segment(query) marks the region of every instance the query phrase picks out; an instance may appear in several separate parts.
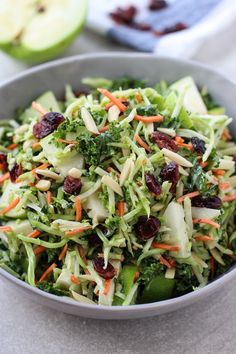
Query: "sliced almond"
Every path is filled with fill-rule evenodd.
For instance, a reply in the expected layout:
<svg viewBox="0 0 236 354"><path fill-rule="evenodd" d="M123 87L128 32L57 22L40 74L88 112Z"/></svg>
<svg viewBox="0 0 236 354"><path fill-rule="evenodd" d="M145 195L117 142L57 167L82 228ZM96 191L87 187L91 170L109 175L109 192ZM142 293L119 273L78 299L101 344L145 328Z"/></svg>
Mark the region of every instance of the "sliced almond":
<svg viewBox="0 0 236 354"><path fill-rule="evenodd" d="M35 186L38 190L39 188L39 190L44 192L49 190L51 186L51 182L48 180L40 179L42 180L39 180Z"/></svg>
<svg viewBox="0 0 236 354"><path fill-rule="evenodd" d="M75 168L71 168L68 172L68 175L74 178L80 178L82 174L82 173L79 169Z"/></svg>
<svg viewBox="0 0 236 354"><path fill-rule="evenodd" d="M115 192L121 196L123 196L123 193L121 188L119 184L112 178L110 176L104 175L101 180L102 183L106 185L110 188Z"/></svg>
<svg viewBox="0 0 236 354"><path fill-rule="evenodd" d="M162 151L164 155L170 159L170 160L175 162L179 165L180 165L184 167L193 167L192 163L178 154L172 151L165 148L164 148L160 151Z"/></svg>
<svg viewBox="0 0 236 354"><path fill-rule="evenodd" d="M108 111L108 121L111 122L117 120L118 120L120 112L119 108L115 105L114 105L110 107Z"/></svg>
<svg viewBox="0 0 236 354"><path fill-rule="evenodd" d="M99 135L100 134L96 125L91 114L90 113L85 107L82 107L81 110L81 116L84 122L85 126L89 132Z"/></svg>

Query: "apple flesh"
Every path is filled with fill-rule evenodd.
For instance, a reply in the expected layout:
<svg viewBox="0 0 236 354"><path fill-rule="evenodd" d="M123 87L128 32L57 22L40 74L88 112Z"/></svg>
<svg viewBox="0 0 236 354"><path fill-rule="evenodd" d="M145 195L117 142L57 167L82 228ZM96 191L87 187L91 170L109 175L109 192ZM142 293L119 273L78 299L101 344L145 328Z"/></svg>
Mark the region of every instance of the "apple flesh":
<svg viewBox="0 0 236 354"><path fill-rule="evenodd" d="M19 0L0 0L0 48L10 55L21 60L31 62L39 62L48 60L56 56L68 47L80 32L83 27L86 17L88 4L88 0Z"/></svg>

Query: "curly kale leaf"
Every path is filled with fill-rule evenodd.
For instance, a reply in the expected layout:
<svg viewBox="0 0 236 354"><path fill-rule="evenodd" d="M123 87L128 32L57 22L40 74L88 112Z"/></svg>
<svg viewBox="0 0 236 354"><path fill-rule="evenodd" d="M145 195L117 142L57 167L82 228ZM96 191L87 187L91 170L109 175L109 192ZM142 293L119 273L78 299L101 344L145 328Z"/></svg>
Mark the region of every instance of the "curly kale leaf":
<svg viewBox="0 0 236 354"><path fill-rule="evenodd" d="M141 262L140 273L139 281L141 281L144 285L148 283L156 276L160 275L164 275L166 267L159 262L153 259L149 258L150 259L144 259L142 263Z"/></svg>
<svg viewBox="0 0 236 354"><path fill-rule="evenodd" d="M135 88L143 88L147 85L146 84L145 80L140 80L128 77L124 77L120 79L113 80L111 87L109 88L111 91L115 91L120 89L121 87L123 91L124 90Z"/></svg>
<svg viewBox="0 0 236 354"><path fill-rule="evenodd" d="M177 281L176 282L176 291L178 295L189 292L193 290L193 287L197 287L199 285L197 280L194 274L193 273L192 268L190 265L186 264L177 264L176 268L176 272L175 277Z"/></svg>
<svg viewBox="0 0 236 354"><path fill-rule="evenodd" d="M37 287L41 290L46 292L49 293L59 296L68 296L70 295L69 291L63 290L55 287L53 283L45 281L43 282L38 283Z"/></svg>

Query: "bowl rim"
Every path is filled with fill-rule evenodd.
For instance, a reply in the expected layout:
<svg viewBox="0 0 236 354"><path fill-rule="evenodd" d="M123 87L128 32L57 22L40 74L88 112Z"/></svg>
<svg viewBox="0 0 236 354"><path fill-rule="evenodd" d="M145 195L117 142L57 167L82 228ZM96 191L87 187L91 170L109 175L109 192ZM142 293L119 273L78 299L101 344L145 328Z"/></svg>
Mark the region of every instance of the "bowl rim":
<svg viewBox="0 0 236 354"><path fill-rule="evenodd" d="M176 305L186 305L199 300L207 295L212 293L236 276L236 266L233 266L229 271L223 274L218 278L207 284L201 288L181 296L162 301L143 304L120 306L108 306L93 304L81 303L71 298L64 296L59 296L45 292L37 288L30 285L24 281L17 278L3 269L4 268L0 268L0 275L24 290L37 295L41 298L45 298L56 303L68 305L76 308L91 311L96 310L97 313L110 313L144 312L147 310L168 308L170 312L172 307L177 308L179 307ZM158 61L166 60L170 63L177 64L185 64L208 72L222 79L232 85L236 86L236 83L232 80L226 77L221 73L204 64L195 61L156 55L148 53L113 51L115 52L106 52L96 53L96 57L93 53L76 55L59 59L38 65L28 69L18 74L13 76L9 79L3 80L0 84L0 90L6 86L44 70L79 61L90 60L95 60L105 58L112 58L123 59L128 58L155 59Z"/></svg>

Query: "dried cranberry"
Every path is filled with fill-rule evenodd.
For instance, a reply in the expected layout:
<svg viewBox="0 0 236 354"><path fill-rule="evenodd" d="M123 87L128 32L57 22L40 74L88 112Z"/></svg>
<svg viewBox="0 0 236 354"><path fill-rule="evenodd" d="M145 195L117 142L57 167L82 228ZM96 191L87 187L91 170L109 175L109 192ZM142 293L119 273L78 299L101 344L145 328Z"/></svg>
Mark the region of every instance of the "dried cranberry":
<svg viewBox="0 0 236 354"><path fill-rule="evenodd" d="M75 96L78 97L82 96L83 95L87 95L90 93L88 91L82 90L78 90L74 91Z"/></svg>
<svg viewBox="0 0 236 354"><path fill-rule="evenodd" d="M173 194L176 190L176 186L178 182L179 178L179 171L178 166L176 163L172 162L163 167L160 173L160 177L162 180L163 181L168 181L172 183L172 185L170 189L170 190Z"/></svg>
<svg viewBox="0 0 236 354"><path fill-rule="evenodd" d="M186 24L182 23L178 23L172 26L168 27L167 27L160 31L153 31L153 33L157 35L158 36L159 36L172 33L187 29L189 27Z"/></svg>
<svg viewBox="0 0 236 354"><path fill-rule="evenodd" d="M4 171L6 171L8 167L7 159L7 155L1 152L0 153L0 161L1 169Z"/></svg>
<svg viewBox="0 0 236 354"><path fill-rule="evenodd" d="M67 176L64 181L64 185L63 185L65 192L67 192L69 194L78 195L80 192L82 186L81 181L79 178L75 178L71 176Z"/></svg>
<svg viewBox="0 0 236 354"><path fill-rule="evenodd" d="M163 133L159 132L155 132L153 133L152 134L152 140L157 144L160 149L165 148L170 150L174 152L176 152L178 151L178 147L174 141L167 135Z"/></svg>
<svg viewBox="0 0 236 354"><path fill-rule="evenodd" d="M222 202L220 198L216 196L212 196L206 197L202 196L198 196L194 198L192 198L192 206L199 207L204 207L214 209L220 209L222 205Z"/></svg>
<svg viewBox="0 0 236 354"><path fill-rule="evenodd" d="M102 241L97 234L93 233L95 234L91 234L87 236L88 240L88 243L90 247L96 247L102 244Z"/></svg>
<svg viewBox="0 0 236 354"><path fill-rule="evenodd" d="M13 167L9 172L10 172L10 177L12 183L13 181L13 184L22 173L22 169L21 165L15 163Z"/></svg>
<svg viewBox="0 0 236 354"><path fill-rule="evenodd" d="M148 189L156 195L160 195L162 191L161 187L158 182L154 175L150 173L146 173L145 176L145 181L148 188Z"/></svg>
<svg viewBox="0 0 236 354"><path fill-rule="evenodd" d="M160 228L161 224L159 220L153 216L150 216L149 218L146 216L141 216L142 217L139 217L138 221L135 225L134 228L136 234L140 239L144 241L151 238L157 234Z"/></svg>
<svg viewBox="0 0 236 354"><path fill-rule="evenodd" d="M59 113L55 112L48 112L50 113L46 113L42 118L40 122L36 123L33 127L33 133L36 138L40 139L48 135L54 131L65 119L63 115Z"/></svg>
<svg viewBox="0 0 236 354"><path fill-rule="evenodd" d="M100 223L97 227L104 235L108 234L108 229L105 225L101 224Z"/></svg>
<svg viewBox="0 0 236 354"><path fill-rule="evenodd" d="M155 11L160 10L167 7L168 5L166 1L164 0L150 0L149 5L150 6L148 6L151 11Z"/></svg>
<svg viewBox="0 0 236 354"><path fill-rule="evenodd" d="M116 271L114 267L109 263L108 264L106 268L104 270L104 259L102 258L97 258L93 259L93 266L95 270L102 278L107 279L111 279L116 275Z"/></svg>
<svg viewBox="0 0 236 354"><path fill-rule="evenodd" d="M191 140L191 142L195 151L199 154L204 154L205 150L206 152L205 142L197 137L192 137Z"/></svg>
<svg viewBox="0 0 236 354"><path fill-rule="evenodd" d="M110 13L110 16L116 23L121 24L129 24L133 23L135 17L137 12L137 8L134 6L130 6L126 8L124 8L118 7L115 11Z"/></svg>

